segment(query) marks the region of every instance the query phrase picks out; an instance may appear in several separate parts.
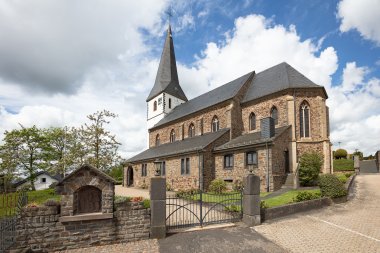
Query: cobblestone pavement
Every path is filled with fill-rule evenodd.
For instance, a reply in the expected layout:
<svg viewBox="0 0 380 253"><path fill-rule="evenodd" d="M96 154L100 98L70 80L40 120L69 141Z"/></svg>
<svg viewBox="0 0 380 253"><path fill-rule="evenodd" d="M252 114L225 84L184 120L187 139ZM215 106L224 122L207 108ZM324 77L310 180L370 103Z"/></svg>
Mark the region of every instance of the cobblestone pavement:
<svg viewBox="0 0 380 253"><path fill-rule="evenodd" d="M130 253L155 253L159 252L158 240L154 239L149 239L151 240L145 240L127 243L108 245L102 246L98 246L86 248L71 250L63 251L61 252L74 253L117 253L121 252Z"/></svg>
<svg viewBox="0 0 380 253"><path fill-rule="evenodd" d="M254 228L258 232L262 235L290 252L380 252L380 174L373 175L360 175L355 178L355 197L346 203L333 205L327 208L291 216L260 225Z"/></svg>

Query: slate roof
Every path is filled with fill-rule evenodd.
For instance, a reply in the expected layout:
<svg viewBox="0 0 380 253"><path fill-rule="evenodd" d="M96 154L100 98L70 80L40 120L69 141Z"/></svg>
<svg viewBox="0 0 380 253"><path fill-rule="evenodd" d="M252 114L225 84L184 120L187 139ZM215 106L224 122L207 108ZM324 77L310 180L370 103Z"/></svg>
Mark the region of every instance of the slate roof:
<svg viewBox="0 0 380 253"><path fill-rule="evenodd" d="M273 141L288 129L291 127L289 126L283 126L285 127L280 127L275 129L275 134L273 137L269 138L265 138L265 139L261 138L261 132L256 132L242 135L220 146L215 148L214 151L221 151L230 149L256 145L265 143L266 142L271 142Z"/></svg>
<svg viewBox="0 0 380 253"><path fill-rule="evenodd" d="M180 141L175 141L177 142L163 144L156 147L150 148L127 160L126 162L130 163L138 161L148 160L161 157L165 157L173 155L194 152L199 151L203 149L209 145L229 131L229 129L222 129L216 132L208 133L203 135L185 139Z"/></svg>
<svg viewBox="0 0 380 253"><path fill-rule="evenodd" d="M177 71L176 61L173 42L171 28L169 24L166 38L157 73L154 85L151 91L146 100L147 102L156 96L163 92L167 93L183 100L188 102L188 100L179 83Z"/></svg>
<svg viewBox="0 0 380 253"><path fill-rule="evenodd" d="M302 74L287 63L283 62L270 68L263 71L255 75L249 87L245 96L242 101L242 103L248 102L255 99L283 90L291 88L325 88L316 84ZM325 90L326 97L327 94Z"/></svg>
<svg viewBox="0 0 380 253"><path fill-rule="evenodd" d="M57 174L53 176L48 173L49 172L44 171L40 171L35 174L35 177L37 177L44 174L58 181L58 183L61 179L62 181L62 176L58 174ZM31 180L28 179L30 178L26 178L24 179L23 179L14 183L13 186L16 187L17 187Z"/></svg>
<svg viewBox="0 0 380 253"><path fill-rule="evenodd" d="M177 106L168 114L153 127L154 128L160 126L164 124L183 117L214 105L225 101L234 97L241 88L247 81L255 72L251 72L247 74L219 87L192 99L187 102Z"/></svg>
<svg viewBox="0 0 380 253"><path fill-rule="evenodd" d="M111 183L116 183L116 181L111 177L105 173L94 167L88 164L85 164L83 165L62 179L57 185L61 186L66 181L70 178L72 177L80 171L84 169L87 169L92 171L108 181L113 182Z"/></svg>

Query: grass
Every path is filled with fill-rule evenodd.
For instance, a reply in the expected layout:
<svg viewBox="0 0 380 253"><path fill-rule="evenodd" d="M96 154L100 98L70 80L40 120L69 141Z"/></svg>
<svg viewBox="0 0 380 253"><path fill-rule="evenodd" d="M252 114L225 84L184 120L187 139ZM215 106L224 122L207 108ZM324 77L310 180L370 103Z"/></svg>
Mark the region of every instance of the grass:
<svg viewBox="0 0 380 253"><path fill-rule="evenodd" d="M264 200L265 205L269 208L274 207L280 206L288 204L293 203L293 198L295 198L299 192L304 191L315 193L317 193L321 191L318 189L314 189L312 190L292 190L278 196Z"/></svg>
<svg viewBox="0 0 380 253"><path fill-rule="evenodd" d="M227 202L234 202L234 201L230 199L240 199L240 192L230 192L221 194L207 193L203 193L202 196L202 200L203 202L212 203L216 203L221 202L225 200ZM190 195L185 197L189 198L189 197L193 200L199 200L200 198L200 194L193 194L195 195ZM263 197L271 193L269 192L263 192L259 194L261 195L259 196ZM229 201L226 200L231 200Z"/></svg>
<svg viewBox="0 0 380 253"><path fill-rule="evenodd" d="M354 161L350 159L334 159L333 162L333 167L334 171L354 171Z"/></svg>
<svg viewBox="0 0 380 253"><path fill-rule="evenodd" d="M40 205L51 199L54 200L59 201L61 197L59 197L61 196L56 194L54 189L44 189L46 190L31 191L27 192L28 200L28 204L31 204ZM14 209L14 205L15 207L17 205L18 195L17 193L7 193L9 194L0 195L0 217L7 215L10 211L10 209ZM5 200L8 199L8 202Z"/></svg>

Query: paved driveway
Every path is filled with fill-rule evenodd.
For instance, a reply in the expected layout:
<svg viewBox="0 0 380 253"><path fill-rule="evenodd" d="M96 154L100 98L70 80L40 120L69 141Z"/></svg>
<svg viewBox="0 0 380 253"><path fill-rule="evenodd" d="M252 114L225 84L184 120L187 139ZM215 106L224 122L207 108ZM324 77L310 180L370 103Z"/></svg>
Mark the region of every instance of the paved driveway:
<svg viewBox="0 0 380 253"><path fill-rule="evenodd" d="M254 228L257 232L290 252L380 252L380 174L374 174L372 175L360 175L356 177L355 188L355 198L346 203L332 206L321 210L300 214L263 224Z"/></svg>
<svg viewBox="0 0 380 253"><path fill-rule="evenodd" d="M144 189L128 187L124 187L121 185L116 185L115 188L115 195L119 196L138 197L142 197L146 199L150 199L149 191L148 189Z"/></svg>

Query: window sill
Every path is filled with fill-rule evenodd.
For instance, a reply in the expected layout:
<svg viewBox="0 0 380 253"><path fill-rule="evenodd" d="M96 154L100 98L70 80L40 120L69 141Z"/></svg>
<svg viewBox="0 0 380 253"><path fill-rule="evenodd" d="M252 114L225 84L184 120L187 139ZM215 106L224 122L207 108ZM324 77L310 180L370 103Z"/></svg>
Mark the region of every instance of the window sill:
<svg viewBox="0 0 380 253"><path fill-rule="evenodd" d="M225 170L233 170L233 167L224 167Z"/></svg>
<svg viewBox="0 0 380 253"><path fill-rule="evenodd" d="M111 213L112 214L106 213L108 214L98 213L89 213L87 214L83 214L71 216L64 216L59 218L59 221L62 222L69 222L78 221L95 220L113 219L113 214Z"/></svg>

